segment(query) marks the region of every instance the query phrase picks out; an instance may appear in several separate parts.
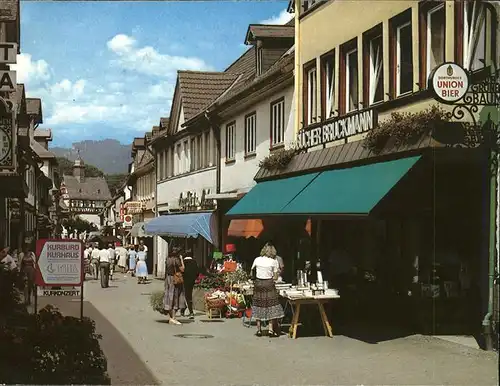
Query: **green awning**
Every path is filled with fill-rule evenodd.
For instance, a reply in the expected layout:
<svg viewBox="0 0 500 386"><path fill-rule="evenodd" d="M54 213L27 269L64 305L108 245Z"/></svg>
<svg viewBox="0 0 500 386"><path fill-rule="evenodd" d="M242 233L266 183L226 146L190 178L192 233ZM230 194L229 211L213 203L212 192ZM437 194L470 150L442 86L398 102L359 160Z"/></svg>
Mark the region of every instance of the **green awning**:
<svg viewBox="0 0 500 386"><path fill-rule="evenodd" d="M304 175L277 180L263 182L259 183L254 187L241 199L231 208L227 214L229 216L265 215L276 214L280 214L285 207L309 184L320 174L318 173L312 173Z"/></svg>
<svg viewBox="0 0 500 386"><path fill-rule="evenodd" d="M422 157L417 157L406 158L363 166L345 169L327 171L323 172L316 178L298 195L281 210L280 214L354 214L367 215L389 192L416 163Z"/></svg>

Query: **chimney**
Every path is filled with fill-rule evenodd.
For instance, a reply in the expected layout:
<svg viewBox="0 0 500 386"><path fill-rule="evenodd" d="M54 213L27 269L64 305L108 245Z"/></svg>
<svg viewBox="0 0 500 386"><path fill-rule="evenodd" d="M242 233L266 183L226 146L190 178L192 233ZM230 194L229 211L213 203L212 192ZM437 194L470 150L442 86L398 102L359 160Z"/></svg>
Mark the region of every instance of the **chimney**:
<svg viewBox="0 0 500 386"><path fill-rule="evenodd" d="M73 175L79 182L83 182L83 181L85 177L85 166L83 160L82 160L79 155L78 157L75 161L73 168Z"/></svg>

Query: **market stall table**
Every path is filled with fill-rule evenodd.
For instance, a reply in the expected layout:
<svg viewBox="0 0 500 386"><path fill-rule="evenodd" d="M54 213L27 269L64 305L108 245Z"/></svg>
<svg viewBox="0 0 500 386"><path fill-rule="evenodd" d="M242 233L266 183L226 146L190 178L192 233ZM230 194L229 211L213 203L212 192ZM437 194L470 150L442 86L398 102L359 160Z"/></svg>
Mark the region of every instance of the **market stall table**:
<svg viewBox="0 0 500 386"><path fill-rule="evenodd" d="M338 299L340 297L335 290L327 290L325 294L315 295L309 294L310 291L299 291L295 290L287 291L284 290L279 293L288 303L291 306L293 314L292 322L289 331L289 336L294 339L296 339L297 329L300 322L300 313L302 305L317 305L319 310L325 335L329 337L333 337L333 332L324 308L324 304L334 299Z"/></svg>

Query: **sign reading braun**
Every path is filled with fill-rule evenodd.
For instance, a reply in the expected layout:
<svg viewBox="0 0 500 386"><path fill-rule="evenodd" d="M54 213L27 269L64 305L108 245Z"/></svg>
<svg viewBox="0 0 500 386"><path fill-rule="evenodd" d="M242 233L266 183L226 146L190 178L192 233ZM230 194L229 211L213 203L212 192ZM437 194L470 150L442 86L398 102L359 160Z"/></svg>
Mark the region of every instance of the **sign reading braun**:
<svg viewBox="0 0 500 386"><path fill-rule="evenodd" d="M440 65L433 70L429 77L429 88L434 92L436 99L444 103L449 103L449 104L457 102L463 98L468 91L469 85L469 78L467 73L459 64L447 62Z"/></svg>

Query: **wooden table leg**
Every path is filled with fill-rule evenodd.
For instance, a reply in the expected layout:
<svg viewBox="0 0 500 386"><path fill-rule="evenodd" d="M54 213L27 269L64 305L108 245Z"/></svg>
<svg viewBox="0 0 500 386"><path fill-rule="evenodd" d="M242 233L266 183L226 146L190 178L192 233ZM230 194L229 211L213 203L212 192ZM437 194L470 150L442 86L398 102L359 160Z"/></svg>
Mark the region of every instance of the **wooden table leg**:
<svg viewBox="0 0 500 386"><path fill-rule="evenodd" d="M321 310L322 303L318 301L317 304L321 320L323 329L324 331L325 336L328 336L328 330L323 316L322 309Z"/></svg>
<svg viewBox="0 0 500 386"><path fill-rule="evenodd" d="M332 338L333 336L332 328L328 320L328 318L325 311L323 303L319 302L318 301L318 305L323 323L323 324L325 328L325 333L327 336Z"/></svg>
<svg viewBox="0 0 500 386"><path fill-rule="evenodd" d="M291 306L293 311L293 315L289 331L289 336L293 339L297 338L296 337L297 329L299 321L300 309L300 303L290 303Z"/></svg>

